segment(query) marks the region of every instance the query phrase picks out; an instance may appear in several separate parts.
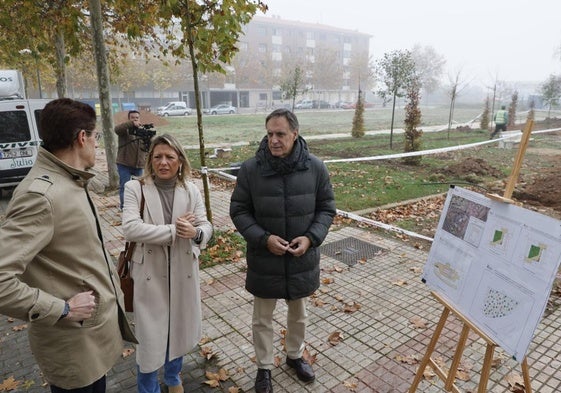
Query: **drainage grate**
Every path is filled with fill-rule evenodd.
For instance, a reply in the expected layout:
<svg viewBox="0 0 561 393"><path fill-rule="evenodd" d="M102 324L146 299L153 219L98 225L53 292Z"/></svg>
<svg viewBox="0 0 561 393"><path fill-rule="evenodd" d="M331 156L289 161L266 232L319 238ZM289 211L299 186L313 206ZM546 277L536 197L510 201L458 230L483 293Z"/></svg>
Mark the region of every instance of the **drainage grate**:
<svg viewBox="0 0 561 393"><path fill-rule="evenodd" d="M375 257L385 250L382 248L355 238L348 237L334 242L323 245L319 248L321 253L327 256L338 260L350 266L352 266L362 259L366 260Z"/></svg>

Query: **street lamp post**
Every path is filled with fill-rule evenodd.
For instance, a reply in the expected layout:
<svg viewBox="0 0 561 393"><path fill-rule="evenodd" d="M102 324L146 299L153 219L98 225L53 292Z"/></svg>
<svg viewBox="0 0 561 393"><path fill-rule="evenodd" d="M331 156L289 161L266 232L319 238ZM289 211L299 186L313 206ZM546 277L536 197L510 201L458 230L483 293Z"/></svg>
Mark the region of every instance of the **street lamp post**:
<svg viewBox="0 0 561 393"><path fill-rule="evenodd" d="M23 55L31 55L34 59L36 70L37 82L39 93L39 98L43 98L42 93L41 79L39 66L38 61L38 55L36 51L31 50L27 48L23 49L18 52Z"/></svg>

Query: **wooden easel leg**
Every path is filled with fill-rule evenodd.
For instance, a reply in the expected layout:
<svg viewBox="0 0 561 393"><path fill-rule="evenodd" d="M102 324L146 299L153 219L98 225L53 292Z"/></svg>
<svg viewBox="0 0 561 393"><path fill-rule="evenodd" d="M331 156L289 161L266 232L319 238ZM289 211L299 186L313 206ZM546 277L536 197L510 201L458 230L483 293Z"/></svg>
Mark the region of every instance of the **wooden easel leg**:
<svg viewBox="0 0 561 393"><path fill-rule="evenodd" d="M522 369L523 378L525 387L525 393L532 393L531 382L529 373L529 369L527 361L527 357L525 357L521 365Z"/></svg>
<svg viewBox="0 0 561 393"><path fill-rule="evenodd" d="M427 351L421 362L419 366L412 385L409 390L409 393L413 393L416 391L419 384L423 376L425 370L429 362L431 355L435 348L440 335L444 327L450 312L449 308L445 307L442 313L439 321L436 327L432 338L427 348Z"/></svg>
<svg viewBox="0 0 561 393"><path fill-rule="evenodd" d="M486 351L479 384L478 393L485 393L488 381L490 376L490 372L492 364L494 351L496 345L489 343L488 342Z"/></svg>
<svg viewBox="0 0 561 393"><path fill-rule="evenodd" d="M457 372L458 367L461 361L461 359L469 333L470 329L468 325L464 323L464 324L458 343L455 354L450 367L447 378L445 382L445 391L451 391L452 387L454 383Z"/></svg>

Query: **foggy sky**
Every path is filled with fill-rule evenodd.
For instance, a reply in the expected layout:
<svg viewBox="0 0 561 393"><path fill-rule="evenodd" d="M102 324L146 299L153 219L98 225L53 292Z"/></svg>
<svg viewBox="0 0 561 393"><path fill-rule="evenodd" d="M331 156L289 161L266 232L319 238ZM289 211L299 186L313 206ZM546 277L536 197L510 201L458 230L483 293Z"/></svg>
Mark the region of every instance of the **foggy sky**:
<svg viewBox="0 0 561 393"><path fill-rule="evenodd" d="M270 7L265 17L279 16L283 19L322 24L358 31L372 35L370 53L373 60L381 58L385 52L400 49L410 49L417 43L423 46L431 46L446 59L444 81L460 72L467 78L484 85L496 80L512 82L520 81L543 82L551 74L561 75L561 56L558 51L561 46L561 0L384 0L262 0Z"/></svg>

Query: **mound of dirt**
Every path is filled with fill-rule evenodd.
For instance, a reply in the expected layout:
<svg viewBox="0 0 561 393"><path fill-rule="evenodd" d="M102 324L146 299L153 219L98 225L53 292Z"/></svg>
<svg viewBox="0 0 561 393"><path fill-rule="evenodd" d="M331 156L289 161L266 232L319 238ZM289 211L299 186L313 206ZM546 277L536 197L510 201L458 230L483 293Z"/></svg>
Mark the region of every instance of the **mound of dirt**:
<svg viewBox="0 0 561 393"><path fill-rule="evenodd" d="M520 190L514 192L513 196L517 199L533 205L537 204L549 207L561 212L561 171L557 168L549 168L544 169L544 173L537 175L526 184L520 188Z"/></svg>
<svg viewBox="0 0 561 393"><path fill-rule="evenodd" d="M504 173L488 164L484 159L478 158L467 158L462 161L446 166L440 172L449 177L464 178L473 176L484 177L496 177L494 178L504 177Z"/></svg>

